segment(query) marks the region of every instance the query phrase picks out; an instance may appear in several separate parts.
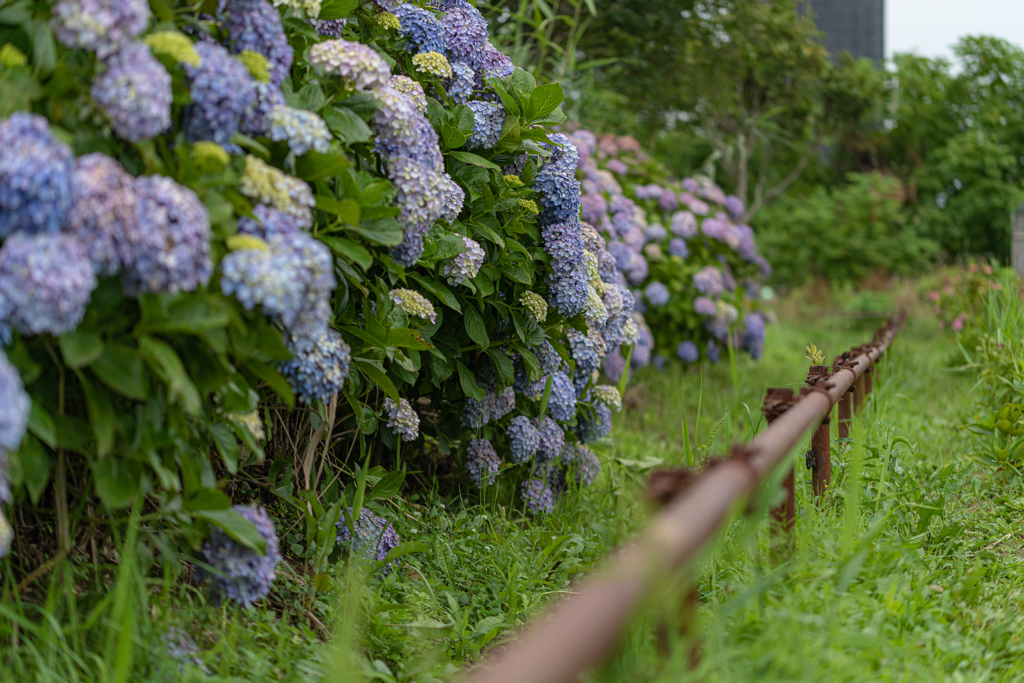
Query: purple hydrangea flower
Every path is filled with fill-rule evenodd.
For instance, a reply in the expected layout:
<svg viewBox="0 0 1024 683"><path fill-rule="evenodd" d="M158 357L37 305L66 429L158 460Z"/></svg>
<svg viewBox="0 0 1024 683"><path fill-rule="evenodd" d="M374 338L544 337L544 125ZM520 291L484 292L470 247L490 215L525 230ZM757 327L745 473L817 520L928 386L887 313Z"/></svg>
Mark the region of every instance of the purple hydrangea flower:
<svg viewBox="0 0 1024 683"><path fill-rule="evenodd" d="M235 505L233 510L254 524L266 544L265 554L261 555L256 551L240 544L219 528L213 528L210 539L203 545L201 555L210 568L204 571L217 597L221 599L225 597L248 607L269 594L270 587L275 577L275 568L281 558L278 539L274 525L263 507Z"/></svg>
<svg viewBox="0 0 1024 683"><path fill-rule="evenodd" d="M579 155L575 146L567 135L555 133L548 136L552 143L541 143L544 148L552 153L551 157L544 162L545 166L565 173L574 174L579 162Z"/></svg>
<svg viewBox="0 0 1024 683"><path fill-rule="evenodd" d="M568 273L552 274L549 280L549 302L564 318L571 318L583 311L586 306L590 292L590 288L585 271L582 265Z"/></svg>
<svg viewBox="0 0 1024 683"><path fill-rule="evenodd" d="M760 359L763 354L764 341L766 333L764 317L758 313L751 313L744 318L743 323L744 327L743 338L743 348L749 352L752 358L756 360Z"/></svg>
<svg viewBox="0 0 1024 683"><path fill-rule="evenodd" d="M589 334L584 334L577 330L571 328L567 334L570 347L571 354L575 363L574 379L576 380L576 389L580 392L590 379L593 372L600 368L601 361L607 351L604 340L595 329Z"/></svg>
<svg viewBox="0 0 1024 683"><path fill-rule="evenodd" d="M414 160L439 174L443 169L439 139L428 119L417 109L414 100L409 96L388 85L377 89L374 93L380 104L373 116L371 123L377 133L376 140L377 151L389 158L404 157Z"/></svg>
<svg viewBox="0 0 1024 683"><path fill-rule="evenodd" d="M115 135L134 144L152 138L168 129L171 125L172 81L164 66L154 57L144 43L129 43L108 58L105 63L107 69L95 79L90 89L91 96L108 118Z"/></svg>
<svg viewBox="0 0 1024 683"><path fill-rule="evenodd" d="M580 225L578 221L571 221L566 223L548 224L542 228L541 233L545 250L552 259L550 263L552 271L561 275L567 274L579 269L583 265L584 249L580 231Z"/></svg>
<svg viewBox="0 0 1024 683"><path fill-rule="evenodd" d="M504 106L499 103L480 101L470 101L465 104L473 111L474 117L473 132L465 143L467 148L477 148L490 149L498 145L506 118L506 112Z"/></svg>
<svg viewBox="0 0 1024 683"><path fill-rule="evenodd" d="M443 8L444 12L440 20L445 30L445 38L452 61L461 61L476 68L475 63L487 42L487 25L485 20L478 10L463 0L456 2L450 2Z"/></svg>
<svg viewBox="0 0 1024 683"><path fill-rule="evenodd" d="M481 488L494 482L500 467L500 460L490 442L485 439L473 439L468 446L466 454L466 469L474 483Z"/></svg>
<svg viewBox="0 0 1024 683"><path fill-rule="evenodd" d="M679 205L679 198L675 191L668 188L665 188L658 200L658 205L661 210L665 212L673 212L677 210Z"/></svg>
<svg viewBox="0 0 1024 683"><path fill-rule="evenodd" d="M599 223L601 218L607 215L607 202L603 195L594 193L586 194L581 197L581 214L582 220L593 223Z"/></svg>
<svg viewBox="0 0 1024 683"><path fill-rule="evenodd" d="M26 335L49 334L60 336L75 329L83 316L97 283L93 266L81 242L75 236L64 233L29 233L19 232L7 237L0 249L0 309L3 313L3 323Z"/></svg>
<svg viewBox="0 0 1024 683"><path fill-rule="evenodd" d="M286 104L283 94L279 87L266 83L254 82L255 97L243 114L239 124L239 130L248 135L258 136L265 135L269 129L267 118L268 114L277 106Z"/></svg>
<svg viewBox="0 0 1024 683"><path fill-rule="evenodd" d="M561 459L563 463L571 466L575 471L575 478L578 484L589 486L596 480L600 473L601 469L600 461L589 448L580 444L566 443L561 453Z"/></svg>
<svg viewBox="0 0 1024 683"><path fill-rule="evenodd" d="M18 112L0 123L0 181L0 239L15 231L55 231L62 228L73 201L72 187L74 167L74 157L69 147L52 136L46 119L37 115Z"/></svg>
<svg viewBox="0 0 1024 683"><path fill-rule="evenodd" d="M721 295L724 289L724 280L721 270L714 266L706 266L693 275L693 284L695 289L702 294L711 297L716 297Z"/></svg>
<svg viewBox="0 0 1024 683"><path fill-rule="evenodd" d="M408 3L402 3L394 12L401 24L400 32L406 39L411 53L436 52L446 56L448 51L445 37L445 30L441 23L432 12L420 8Z"/></svg>
<svg viewBox="0 0 1024 683"><path fill-rule="evenodd" d="M536 515L548 514L553 510L554 504L554 493L546 480L540 479L530 479L522 483L521 493L525 506L532 513Z"/></svg>
<svg viewBox="0 0 1024 683"><path fill-rule="evenodd" d="M24 388L19 372L9 361L6 355L0 349L0 453L7 451L17 451L20 445L27 426L31 403L30 399ZM10 499L0 495L0 502L10 502Z"/></svg>
<svg viewBox="0 0 1024 683"><path fill-rule="evenodd" d="M668 236L668 232L664 226L660 223L652 223L644 231L646 241L651 242L659 242L663 240Z"/></svg>
<svg viewBox="0 0 1024 683"><path fill-rule="evenodd" d="M319 35L335 38L341 38L343 30L347 24L348 18L341 18L332 20L325 20L313 19L312 23Z"/></svg>
<svg viewBox="0 0 1024 683"><path fill-rule="evenodd" d="M213 674L200 657L200 650L191 636L180 628L171 626L161 639L167 646L167 656L179 661L179 672L184 673L185 662L189 662L200 669L208 676Z"/></svg>
<svg viewBox="0 0 1024 683"><path fill-rule="evenodd" d="M678 358L687 363L696 363L699 359L699 351L696 344L693 341L688 340L680 342L676 350Z"/></svg>
<svg viewBox="0 0 1024 683"><path fill-rule="evenodd" d="M663 191L662 187L655 183L644 185L636 185L635 190L636 198L641 201L655 199L659 199Z"/></svg>
<svg viewBox="0 0 1024 683"><path fill-rule="evenodd" d="M694 310L699 314L705 316L714 316L716 312L716 307L714 301L707 297L700 296L694 299Z"/></svg>
<svg viewBox="0 0 1024 683"><path fill-rule="evenodd" d="M725 198L724 205L725 209L733 218L737 218L744 213L744 202L734 195L729 195Z"/></svg>
<svg viewBox="0 0 1024 683"><path fill-rule="evenodd" d="M450 63L453 74L448 85L447 92L448 94L456 104L465 104L469 102L475 87L475 80L474 73L471 67L462 62L454 61Z"/></svg>
<svg viewBox="0 0 1024 683"><path fill-rule="evenodd" d="M485 257L485 252L477 242L467 237L463 237L462 241L466 251L457 255L445 263L442 268L442 274L450 285L458 285L476 277Z"/></svg>
<svg viewBox="0 0 1024 683"><path fill-rule="evenodd" d="M577 430L577 434L581 441L587 443L602 439L610 433L612 425L612 416L611 409L606 405L599 403L594 406L594 417L581 417L578 424Z"/></svg>
<svg viewBox="0 0 1024 683"><path fill-rule="evenodd" d="M282 235L300 232L307 226L297 217L265 204L256 204L253 208L253 217L244 216L238 219L237 226L240 233L257 237L266 240L275 235Z"/></svg>
<svg viewBox="0 0 1024 683"><path fill-rule="evenodd" d="M541 169L534 180L534 189L537 193L537 198L543 209L539 216L540 224L564 223L578 220L580 215L580 184L572 174L561 171L554 167L549 166Z"/></svg>
<svg viewBox="0 0 1024 683"><path fill-rule="evenodd" d="M461 212L465 202L465 192L446 172L443 176L444 209L440 218L450 224L454 223Z"/></svg>
<svg viewBox="0 0 1024 683"><path fill-rule="evenodd" d="M238 130L241 119L256 98L255 84L245 66L239 61L231 57L225 49L216 44L201 42L194 46L202 61L198 67L186 64L184 68L190 80L190 92L193 103L189 109L185 129L189 140L210 140L230 150L237 147L229 141Z"/></svg>
<svg viewBox="0 0 1024 683"><path fill-rule="evenodd" d="M649 274L649 265L646 258L634 252L630 252L633 254L630 261L629 268L625 271L625 275L630 284L638 286L644 282Z"/></svg>
<svg viewBox="0 0 1024 683"><path fill-rule="evenodd" d="M687 193L684 193L681 198L691 212L699 216L703 216L708 214L710 210L708 204Z"/></svg>
<svg viewBox="0 0 1024 683"><path fill-rule="evenodd" d="M565 433L562 427L550 417L546 416L536 422L539 434L539 439L536 456L537 464L543 464L549 462L559 456L565 442Z"/></svg>
<svg viewBox="0 0 1024 683"><path fill-rule="evenodd" d="M709 339L707 345L707 358L713 363L719 362L721 354L721 350L718 344L713 339Z"/></svg>
<svg viewBox="0 0 1024 683"><path fill-rule="evenodd" d="M727 241L729 233L729 224L726 218L714 217L705 218L701 224L701 232L709 238L721 241Z"/></svg>
<svg viewBox="0 0 1024 683"><path fill-rule="evenodd" d="M78 48L94 52L101 60L143 31L147 26L150 16L149 4L144 0L62 0L53 7L51 25L58 40L69 49Z"/></svg>
<svg viewBox="0 0 1024 683"><path fill-rule="evenodd" d="M685 260L689 255L687 243L681 238L675 237L670 240L668 247L668 252L670 256L675 256Z"/></svg>
<svg viewBox="0 0 1024 683"><path fill-rule="evenodd" d="M668 303L670 296L669 290L663 283L655 281L648 284L644 291L645 296L652 306L659 307L666 305Z"/></svg>
<svg viewBox="0 0 1024 683"><path fill-rule="evenodd" d="M392 524L384 518L363 506L358 519L352 526L355 532L355 539L349 527L349 521L354 515L354 508L343 508L341 516L336 525L338 530L336 541L339 546L348 549L350 553L368 560L383 561L391 550L399 545L400 539ZM382 570L383 576L390 573L393 563L389 562Z"/></svg>
<svg viewBox="0 0 1024 683"><path fill-rule="evenodd" d="M281 364L279 368L281 373L289 382L297 398L307 403L317 400L325 401L342 390L350 368L351 349L337 331L324 325L314 339L291 340L289 346L295 358Z"/></svg>
<svg viewBox="0 0 1024 683"><path fill-rule="evenodd" d="M338 39L318 43L310 48L310 64L322 72L335 73L350 84L356 91L374 91L387 85L391 75L390 68L380 55L370 47L361 43Z"/></svg>
<svg viewBox="0 0 1024 683"><path fill-rule="evenodd" d="M279 14L267 0L222 0L220 8L228 14L223 21L223 25L228 35L228 44L232 53L237 54L247 50L259 53L266 57L270 66L270 82L275 86L279 85L289 73L293 59L293 50L286 37ZM201 54L202 60L206 60L205 55Z"/></svg>
<svg viewBox="0 0 1024 683"><path fill-rule="evenodd" d="M117 161L101 153L91 153L77 158L74 176L74 203L68 217L67 231L76 236L85 247L98 275L112 275L121 267L123 252L129 261L131 245L140 242L138 213L134 178L124 171Z"/></svg>
<svg viewBox="0 0 1024 683"><path fill-rule="evenodd" d="M695 179L691 177L688 177L683 180L681 184L683 189L690 193L698 193L701 187L699 182Z"/></svg>
<svg viewBox="0 0 1024 683"><path fill-rule="evenodd" d="M605 375L615 383L621 378L622 374L626 369L625 359L620 350L616 348L606 356L603 362L603 370Z"/></svg>
<svg viewBox="0 0 1024 683"><path fill-rule="evenodd" d="M263 124L270 139L276 141L287 141L291 152L297 156L302 156L311 149L320 153L328 153L332 136L323 119L314 113L284 105L275 105L264 118Z"/></svg>
<svg viewBox="0 0 1024 683"><path fill-rule="evenodd" d="M445 208L445 187L442 175L433 169L407 157L392 157L388 164L388 174L397 192L395 202L400 210L399 221L403 226L405 233L402 243L391 250L391 256L400 266L411 267L423 252L423 237L435 220L439 219Z"/></svg>
<svg viewBox="0 0 1024 683"><path fill-rule="evenodd" d="M484 79L497 78L505 78L513 73L515 67L510 57L495 48L488 42L483 51L479 53L479 56L475 63L483 72Z"/></svg>
<svg viewBox="0 0 1024 683"><path fill-rule="evenodd" d="M407 442L415 440L419 433L419 418L407 399L401 398L398 403L387 397L384 403L384 409L388 415L387 427L391 428L400 436L402 440Z"/></svg>
<svg viewBox="0 0 1024 683"><path fill-rule="evenodd" d="M574 416L577 396L575 387L568 375L562 372L557 372L549 375L553 380L548 402L548 411L554 419L561 421L569 421ZM538 399L542 397L546 384L546 376L530 385L524 393L530 398Z"/></svg>
<svg viewBox="0 0 1024 683"><path fill-rule="evenodd" d="M605 165L607 170L619 175L627 175L629 170L627 165L622 161L618 159L610 159Z"/></svg>
<svg viewBox="0 0 1024 683"><path fill-rule="evenodd" d="M672 215L670 225L670 229L673 234L684 239L691 239L698 234L698 227L697 220L693 213L686 211L679 211Z"/></svg>
<svg viewBox="0 0 1024 683"><path fill-rule="evenodd" d="M126 272L126 288L130 293L192 291L208 282L213 267L210 252L210 222L205 206L194 192L163 176L144 176L136 179L135 184L139 222L139 242L130 246L131 254L122 254Z"/></svg>
<svg viewBox="0 0 1024 683"><path fill-rule="evenodd" d="M540 432L527 416L519 415L510 421L507 432L510 442L510 453L512 461L516 463L522 463L533 457L537 450L540 442Z"/></svg>

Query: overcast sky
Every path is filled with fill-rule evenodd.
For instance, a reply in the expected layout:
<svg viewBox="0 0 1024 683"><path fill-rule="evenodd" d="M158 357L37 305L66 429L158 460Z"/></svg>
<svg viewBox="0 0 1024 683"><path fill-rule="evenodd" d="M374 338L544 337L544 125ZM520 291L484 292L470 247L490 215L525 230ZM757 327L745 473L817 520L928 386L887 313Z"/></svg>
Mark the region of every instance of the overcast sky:
<svg viewBox="0 0 1024 683"><path fill-rule="evenodd" d="M1024 47L1024 0L886 0L886 56L890 57L897 52L914 52L929 57L944 56L952 59L951 46L963 35L994 35Z"/></svg>

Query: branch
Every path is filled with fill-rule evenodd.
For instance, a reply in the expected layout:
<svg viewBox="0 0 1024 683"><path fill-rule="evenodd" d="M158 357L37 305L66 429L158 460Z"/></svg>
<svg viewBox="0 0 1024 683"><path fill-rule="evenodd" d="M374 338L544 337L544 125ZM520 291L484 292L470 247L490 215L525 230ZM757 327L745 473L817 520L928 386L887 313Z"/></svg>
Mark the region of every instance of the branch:
<svg viewBox="0 0 1024 683"><path fill-rule="evenodd" d="M746 223L768 202L781 194L793 184L801 175L815 149L817 148L818 138L815 138L814 143L810 144L796 165L788 175L781 181L761 196L755 198L755 202L751 206L747 208L741 218L742 222Z"/></svg>

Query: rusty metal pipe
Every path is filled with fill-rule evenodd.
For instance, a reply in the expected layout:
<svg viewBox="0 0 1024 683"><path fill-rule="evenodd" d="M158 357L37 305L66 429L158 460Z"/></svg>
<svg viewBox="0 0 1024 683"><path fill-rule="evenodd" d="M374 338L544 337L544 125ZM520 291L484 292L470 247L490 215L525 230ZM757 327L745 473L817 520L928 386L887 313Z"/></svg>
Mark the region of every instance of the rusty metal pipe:
<svg viewBox="0 0 1024 683"><path fill-rule="evenodd" d="M638 604L655 581L695 558L731 513L784 458L811 427L816 427L871 363L875 361L893 337L898 319L894 319L875 347L857 357L853 368L839 369L824 388L809 393L779 417L744 449L745 458L731 457L706 470L688 489L670 501L638 541L619 552L609 567L583 584L574 596L538 619L536 625L469 679L470 683L569 683L576 680L581 673L603 659L613 649Z"/></svg>

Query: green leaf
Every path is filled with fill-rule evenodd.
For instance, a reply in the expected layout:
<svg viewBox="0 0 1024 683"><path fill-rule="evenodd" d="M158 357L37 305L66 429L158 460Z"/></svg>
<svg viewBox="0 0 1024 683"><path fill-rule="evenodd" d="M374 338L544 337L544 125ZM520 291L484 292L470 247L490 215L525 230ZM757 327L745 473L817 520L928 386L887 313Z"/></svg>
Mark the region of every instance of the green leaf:
<svg viewBox="0 0 1024 683"><path fill-rule="evenodd" d="M142 359L137 350L128 346L108 344L99 358L87 368L102 382L116 391L129 398L141 401L146 399L148 395L148 383Z"/></svg>
<svg viewBox="0 0 1024 683"><path fill-rule="evenodd" d="M359 6L359 0L323 0L318 18L321 20L332 20L347 17Z"/></svg>
<svg viewBox="0 0 1024 683"><path fill-rule="evenodd" d="M295 399L294 395L288 382L278 371L268 364L250 359L244 366L258 378L269 386L285 401L289 408L294 407Z"/></svg>
<svg viewBox="0 0 1024 683"><path fill-rule="evenodd" d="M119 458L108 458L91 462L91 467L93 471L96 492L106 508L111 511L128 507L134 498L135 484L135 478L127 463Z"/></svg>
<svg viewBox="0 0 1024 683"><path fill-rule="evenodd" d="M401 544L391 549L382 562L382 564L387 564L407 555L414 553L421 553L429 551L429 547L423 543L418 541L410 541Z"/></svg>
<svg viewBox="0 0 1024 683"><path fill-rule="evenodd" d="M238 442L232 429L227 425L223 423L216 423L209 426L209 431L216 446L229 473L236 474L238 470L238 461L240 449Z"/></svg>
<svg viewBox="0 0 1024 683"><path fill-rule="evenodd" d="M373 256L367 249L350 240L343 238L328 236L322 236L318 238L330 248L333 253L338 256L357 265L364 271L368 270L373 264Z"/></svg>
<svg viewBox="0 0 1024 683"><path fill-rule="evenodd" d="M338 176L352 167L349 159L343 155L309 151L296 161L296 172L297 176L309 182Z"/></svg>
<svg viewBox="0 0 1024 683"><path fill-rule="evenodd" d="M453 151L448 154L453 157L465 163L492 170L501 171L501 167L490 161L478 155L469 152L461 151Z"/></svg>
<svg viewBox="0 0 1024 683"><path fill-rule="evenodd" d="M315 198L317 209L336 216L346 223L351 226L358 226L361 218L360 214L361 210L360 205L352 199L348 199L338 200L326 195L318 194Z"/></svg>
<svg viewBox="0 0 1024 683"><path fill-rule="evenodd" d="M493 362L498 376L504 386L511 386L514 382L514 367L511 360L500 348L488 348L486 352Z"/></svg>
<svg viewBox="0 0 1024 683"><path fill-rule="evenodd" d="M405 471L395 471L387 474L374 486L369 496L370 500L384 500L392 497L396 495L401 491L401 487L405 477Z"/></svg>
<svg viewBox="0 0 1024 683"><path fill-rule="evenodd" d="M530 73L517 66L511 75L507 78L513 89L523 102L528 102L530 96L536 85L536 80Z"/></svg>
<svg viewBox="0 0 1024 683"><path fill-rule="evenodd" d="M252 522L243 517L232 508L213 510L201 510L193 512L194 517L207 521L219 527L232 538L245 546L255 550L263 555L266 549L266 543Z"/></svg>
<svg viewBox="0 0 1024 683"><path fill-rule="evenodd" d="M478 400L482 400L486 395L485 390L478 385L473 374L464 363L460 361L456 361L456 366L459 373L460 383L464 393L468 396L472 397Z"/></svg>
<svg viewBox="0 0 1024 683"><path fill-rule="evenodd" d="M167 384L169 393L177 399L183 409L190 415L196 415L200 412L202 400L197 388L188 375L180 358L173 348L168 344L153 337L143 336L139 341L140 352L152 371Z"/></svg>
<svg viewBox="0 0 1024 683"><path fill-rule="evenodd" d="M409 328L395 328L388 331L385 344L389 347L399 347L410 348L420 350L427 350L432 348L432 344L419 332Z"/></svg>
<svg viewBox="0 0 1024 683"><path fill-rule="evenodd" d="M382 368L373 361L361 358L355 358L352 362L370 381L376 383L385 393L389 397L396 402L400 399L397 389L392 381L387 375Z"/></svg>
<svg viewBox="0 0 1024 683"><path fill-rule="evenodd" d="M385 246L395 246L401 243L405 235L397 220L391 217L363 220L358 227L353 226L346 229L357 234L374 243Z"/></svg>
<svg viewBox="0 0 1024 683"><path fill-rule="evenodd" d="M73 369L82 368L96 361L103 354L103 342L99 335L88 331L76 330L60 337L59 345L66 364Z"/></svg>
<svg viewBox="0 0 1024 683"><path fill-rule="evenodd" d="M358 114L348 107L333 106L326 109L323 113L323 119L331 131L344 142L349 145L366 142L372 138L372 131L364 120Z"/></svg>
<svg viewBox="0 0 1024 683"><path fill-rule="evenodd" d="M444 284L416 273L408 273L409 277L416 281L425 289L439 298L445 305L454 310L461 313L461 307L457 299L450 289Z"/></svg>
<svg viewBox="0 0 1024 683"><path fill-rule="evenodd" d="M463 146L467 139L467 135L449 124L446 123L441 125L441 137L445 145L450 149L454 149Z"/></svg>
<svg viewBox="0 0 1024 683"><path fill-rule="evenodd" d="M30 411L28 423L28 430L40 440L52 449L57 449L57 434L56 425L53 419L45 409L36 401L32 401Z"/></svg>
<svg viewBox="0 0 1024 683"><path fill-rule="evenodd" d="M78 377L82 385L89 417L97 443L97 455L101 459L109 454L114 444L117 418L115 409L105 393L89 382L83 374L79 372Z"/></svg>
<svg viewBox="0 0 1024 683"><path fill-rule="evenodd" d="M27 435L23 440L17 456L22 478L33 504L38 503L48 484L53 464L51 456L46 450L40 440L31 435Z"/></svg>
<svg viewBox="0 0 1024 683"><path fill-rule="evenodd" d="M312 112L318 112L324 105L326 98L319 84L315 83L306 83L298 92L299 97L306 103L305 109Z"/></svg>
<svg viewBox="0 0 1024 683"><path fill-rule="evenodd" d="M516 116L520 115L521 111L515 100L504 88L501 81L497 79L489 79L487 84L491 85L502 101L508 113Z"/></svg>
<svg viewBox="0 0 1024 683"><path fill-rule="evenodd" d="M564 93L560 84L556 83L548 83L535 88L531 95L529 104L526 108L525 118L530 121L545 117L555 111L564 100Z"/></svg>
<svg viewBox="0 0 1024 683"><path fill-rule="evenodd" d="M467 333L470 338L484 349L489 345L489 339L483 319L480 313L472 306L467 306L464 312L464 326Z"/></svg>
<svg viewBox="0 0 1024 683"><path fill-rule="evenodd" d="M56 48L53 33L49 25L44 19L34 19L27 25L31 27L29 32L32 40L33 58L32 63L39 72L47 74L53 70L56 64Z"/></svg>

